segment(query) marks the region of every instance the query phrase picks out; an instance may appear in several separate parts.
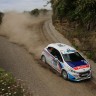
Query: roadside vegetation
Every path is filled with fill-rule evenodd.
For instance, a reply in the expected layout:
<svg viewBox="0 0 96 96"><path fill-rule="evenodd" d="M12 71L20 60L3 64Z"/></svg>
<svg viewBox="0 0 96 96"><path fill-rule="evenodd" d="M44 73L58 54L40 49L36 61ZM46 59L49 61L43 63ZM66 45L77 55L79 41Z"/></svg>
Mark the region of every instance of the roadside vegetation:
<svg viewBox="0 0 96 96"><path fill-rule="evenodd" d="M0 68L0 96L34 96L32 94L28 92L28 88L27 88L22 80L17 80L12 76L13 75ZM3 20L4 13L0 12L0 24L2 24L2 18Z"/></svg>
<svg viewBox="0 0 96 96"><path fill-rule="evenodd" d="M37 9L37 8L33 10L29 13L32 15L37 16L41 14L44 15L46 15L48 11L47 9Z"/></svg>
<svg viewBox="0 0 96 96"><path fill-rule="evenodd" d="M96 0L50 0L52 7L53 11L53 15L52 17L53 23L56 27L56 29L60 31L65 37L69 39L74 46L78 49L84 52L88 57L89 58L95 61L96 63Z"/></svg>
<svg viewBox="0 0 96 96"><path fill-rule="evenodd" d="M33 96L26 91L27 90L21 80L18 80L18 81L13 78L13 76L2 69L0 69L0 96Z"/></svg>
<svg viewBox="0 0 96 96"><path fill-rule="evenodd" d="M2 23L2 19L4 15L4 13L0 12L0 25Z"/></svg>

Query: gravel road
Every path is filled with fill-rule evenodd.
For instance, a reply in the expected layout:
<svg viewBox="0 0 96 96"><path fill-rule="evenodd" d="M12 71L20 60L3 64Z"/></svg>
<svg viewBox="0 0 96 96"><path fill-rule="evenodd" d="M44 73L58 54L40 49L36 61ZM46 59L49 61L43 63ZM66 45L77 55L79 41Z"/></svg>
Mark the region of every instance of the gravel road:
<svg viewBox="0 0 96 96"><path fill-rule="evenodd" d="M10 72L18 79L20 79L24 81L29 88L30 90L33 94L33 96L96 96L96 85L91 81L93 80L88 80L80 82L74 82L63 80L61 76L54 71L47 65L43 64L40 60L40 55L43 49L47 44L55 42L60 42L65 43L71 45L69 41L56 31L52 25L51 20L48 20L48 21L40 23L40 24L34 28L36 31L35 33L32 33L36 40L31 41L33 42L33 43L31 52L27 50L22 46L18 46L17 44L10 43L8 39L4 37L0 37L0 67L1 67Z"/></svg>

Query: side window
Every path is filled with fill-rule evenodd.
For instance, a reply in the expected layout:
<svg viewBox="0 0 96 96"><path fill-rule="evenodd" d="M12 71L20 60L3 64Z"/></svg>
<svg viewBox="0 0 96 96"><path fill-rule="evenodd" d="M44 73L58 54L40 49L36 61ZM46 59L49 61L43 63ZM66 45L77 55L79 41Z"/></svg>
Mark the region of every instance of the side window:
<svg viewBox="0 0 96 96"><path fill-rule="evenodd" d="M51 54L53 50L53 48L52 47L48 47L47 49Z"/></svg>
<svg viewBox="0 0 96 96"><path fill-rule="evenodd" d="M55 49L56 51L56 57L57 57L59 61L63 62L61 55L59 51Z"/></svg>
<svg viewBox="0 0 96 96"><path fill-rule="evenodd" d="M57 57L59 61L63 62L62 58L59 52L59 51L54 48L50 47L48 47L48 51L55 57Z"/></svg>

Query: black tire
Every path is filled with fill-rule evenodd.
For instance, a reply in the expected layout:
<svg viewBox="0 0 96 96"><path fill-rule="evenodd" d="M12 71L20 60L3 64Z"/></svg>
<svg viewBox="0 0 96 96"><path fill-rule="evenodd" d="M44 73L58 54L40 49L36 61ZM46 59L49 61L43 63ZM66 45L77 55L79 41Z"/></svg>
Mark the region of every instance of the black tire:
<svg viewBox="0 0 96 96"><path fill-rule="evenodd" d="M68 75L66 71L64 70L63 69L62 74L63 79L68 80Z"/></svg>
<svg viewBox="0 0 96 96"><path fill-rule="evenodd" d="M41 57L41 61L45 63L46 63L46 58L43 54Z"/></svg>

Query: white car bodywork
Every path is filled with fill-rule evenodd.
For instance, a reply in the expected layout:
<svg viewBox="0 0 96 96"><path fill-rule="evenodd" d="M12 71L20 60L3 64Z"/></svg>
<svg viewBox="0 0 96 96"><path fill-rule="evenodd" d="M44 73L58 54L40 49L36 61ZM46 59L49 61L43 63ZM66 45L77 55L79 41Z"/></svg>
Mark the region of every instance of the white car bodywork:
<svg viewBox="0 0 96 96"><path fill-rule="evenodd" d="M75 81L80 81L82 80L91 78L91 70L90 65L86 59L84 59L84 57L80 55L78 51L74 48L65 44L59 43L52 43L54 44L50 44L45 48L44 49L42 53L41 58L44 57L46 61L46 63L47 63L61 74L62 74L63 71L65 71L67 75L67 79L69 79ZM75 55L80 56L77 58L81 57L80 58L79 62L78 59L75 63L75 61L68 61L67 60L69 57L67 56L70 56L70 58L73 58L73 60L77 59L75 57ZM50 51L50 50L54 51L52 54ZM54 56L57 54L59 56ZM63 57L64 56L66 57Z"/></svg>

